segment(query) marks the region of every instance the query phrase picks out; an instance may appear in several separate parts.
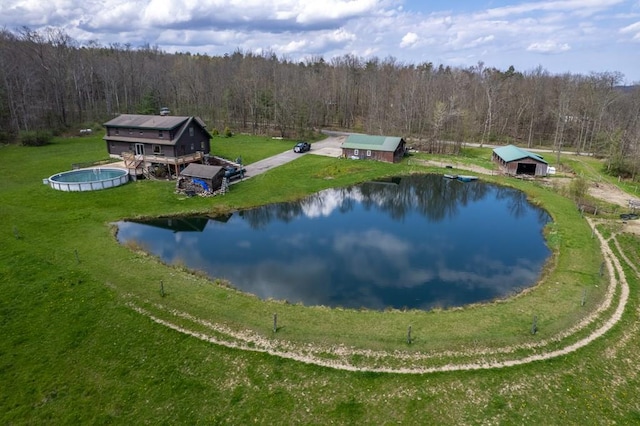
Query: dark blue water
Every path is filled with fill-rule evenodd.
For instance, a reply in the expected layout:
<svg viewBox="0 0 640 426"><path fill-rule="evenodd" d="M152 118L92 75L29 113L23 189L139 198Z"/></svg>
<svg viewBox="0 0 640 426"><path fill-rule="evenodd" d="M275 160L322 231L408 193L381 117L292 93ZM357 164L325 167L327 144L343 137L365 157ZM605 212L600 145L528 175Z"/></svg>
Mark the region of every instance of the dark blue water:
<svg viewBox="0 0 640 426"><path fill-rule="evenodd" d="M543 239L542 228L551 219L545 211L528 203L525 194L519 191L478 181L466 183L445 179L440 174L396 178L386 182L373 182L351 187L326 190L298 202L269 205L213 219L201 217L161 219L145 223L119 222L118 240L122 243L135 240L168 263L180 262L191 268L206 271L211 277L227 279L237 288L265 299L272 298L307 305L372 309L452 307L503 298L534 284L550 252Z"/></svg>

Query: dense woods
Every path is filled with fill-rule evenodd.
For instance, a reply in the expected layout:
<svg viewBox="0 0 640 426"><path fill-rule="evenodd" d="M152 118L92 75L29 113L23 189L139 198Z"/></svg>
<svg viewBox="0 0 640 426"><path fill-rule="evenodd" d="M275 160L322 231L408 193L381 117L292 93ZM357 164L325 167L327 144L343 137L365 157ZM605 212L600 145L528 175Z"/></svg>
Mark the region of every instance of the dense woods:
<svg viewBox="0 0 640 426"><path fill-rule="evenodd" d="M552 75L541 67L529 71L495 69L482 63L470 68L452 68L430 63L412 64L401 63L393 58L363 58L347 55L327 60L318 56L295 62L272 53L258 54L238 51L218 57L185 53L169 54L150 46L139 48L117 44L103 46L94 42L82 45L57 28L35 31L25 28L16 31L0 30L0 142L15 141L21 134L45 129L59 132L94 127L120 113L156 113L164 105L177 115L199 115L212 129L301 138L318 128L332 128L366 133L403 136L411 144L429 152L441 152L451 145L441 141L492 143L515 143L525 147L542 146L592 152L608 157L611 171L636 177L640 161L640 87L620 87L624 76L616 72Z"/></svg>

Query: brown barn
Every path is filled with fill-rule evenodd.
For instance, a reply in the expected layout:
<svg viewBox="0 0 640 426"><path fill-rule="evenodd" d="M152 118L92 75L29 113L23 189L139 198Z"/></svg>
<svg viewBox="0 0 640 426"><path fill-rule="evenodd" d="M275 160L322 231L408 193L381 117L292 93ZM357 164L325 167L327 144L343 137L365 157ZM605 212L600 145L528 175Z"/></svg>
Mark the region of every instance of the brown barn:
<svg viewBox="0 0 640 426"><path fill-rule="evenodd" d="M152 164L165 164L177 175L181 167L191 162L201 162L204 155L210 153L210 144L211 134L206 130L206 126L199 117L124 114L105 123L106 133L104 137L108 153L113 157L125 159L130 169L147 168Z"/></svg>
<svg viewBox="0 0 640 426"><path fill-rule="evenodd" d="M393 163L401 161L406 152L406 143L403 138L397 137L377 136L358 134L351 134L342 145L342 156L346 158L359 159L368 159Z"/></svg>
<svg viewBox="0 0 640 426"><path fill-rule="evenodd" d="M533 153L512 145L509 145L501 147L495 148L492 155L492 160L497 163L503 172L510 175L521 175L546 176L548 171L548 164L540 155Z"/></svg>

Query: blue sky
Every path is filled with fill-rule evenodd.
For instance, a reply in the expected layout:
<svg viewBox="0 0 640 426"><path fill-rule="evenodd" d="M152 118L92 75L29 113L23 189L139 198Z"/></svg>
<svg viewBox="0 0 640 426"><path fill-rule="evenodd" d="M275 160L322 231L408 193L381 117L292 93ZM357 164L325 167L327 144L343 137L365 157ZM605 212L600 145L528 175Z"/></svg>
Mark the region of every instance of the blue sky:
<svg viewBox="0 0 640 426"><path fill-rule="evenodd" d="M104 45L115 43L137 46L148 44L169 52L187 52L220 55L238 50L258 53L266 51L294 60L322 56L326 60L347 54L363 57L395 58L397 62L417 64L427 62L465 68L484 63L485 67L507 68L512 65L519 71L528 72L540 67L554 74L566 73L619 72L624 75L623 83L640 82L640 0L448 0L115 0L1 0L0 5L0 26L13 30L25 26L32 29L61 28L82 44L92 40Z"/></svg>

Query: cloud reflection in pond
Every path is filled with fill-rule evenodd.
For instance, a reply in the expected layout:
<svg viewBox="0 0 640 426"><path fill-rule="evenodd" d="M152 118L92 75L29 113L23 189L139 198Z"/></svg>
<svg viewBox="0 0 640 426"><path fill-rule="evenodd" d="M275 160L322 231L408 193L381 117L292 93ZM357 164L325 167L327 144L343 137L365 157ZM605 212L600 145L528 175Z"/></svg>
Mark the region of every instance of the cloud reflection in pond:
<svg viewBox="0 0 640 426"><path fill-rule="evenodd" d="M535 283L543 265L550 253L544 242L541 229L550 220L546 212L528 203L524 194L515 190L479 182L464 183L444 179L437 175L399 177L392 181L326 190L298 202L280 203L243 211L219 221L209 219L203 228L201 218L157 219L150 223L121 222L118 234L119 242L134 240L168 262L180 262L190 267L205 271L213 277L225 278L238 288L262 298L285 299L293 303L358 308L383 309L388 307L429 309L435 306L448 307L491 300L509 295Z"/></svg>

